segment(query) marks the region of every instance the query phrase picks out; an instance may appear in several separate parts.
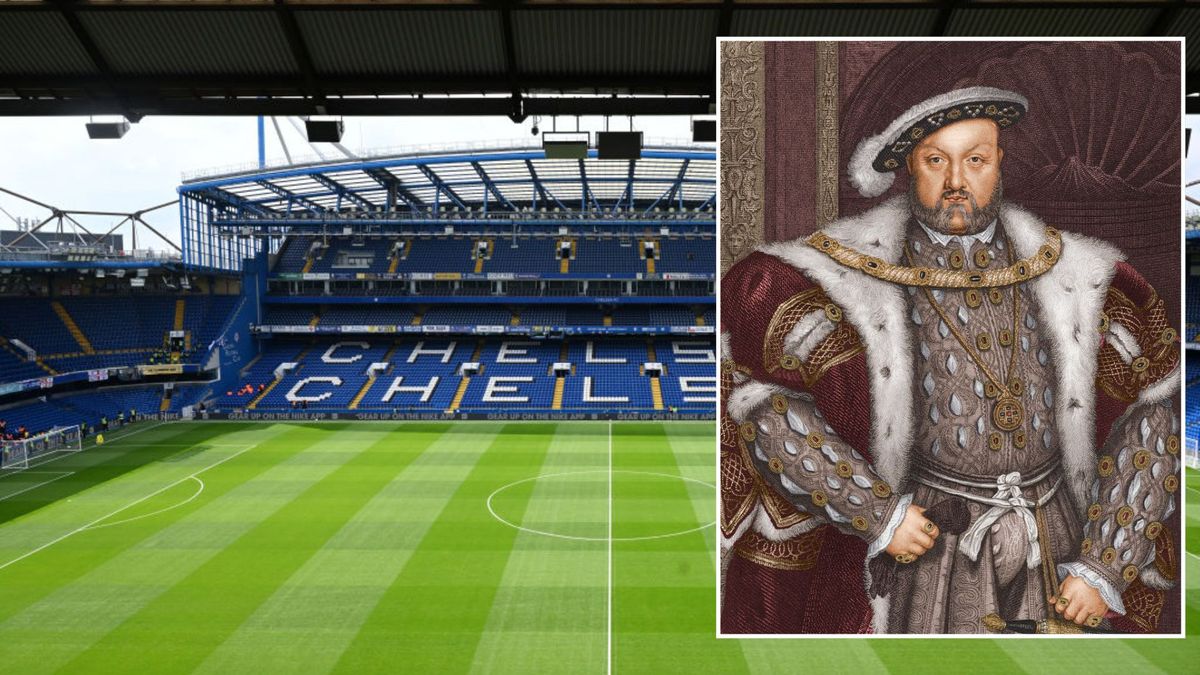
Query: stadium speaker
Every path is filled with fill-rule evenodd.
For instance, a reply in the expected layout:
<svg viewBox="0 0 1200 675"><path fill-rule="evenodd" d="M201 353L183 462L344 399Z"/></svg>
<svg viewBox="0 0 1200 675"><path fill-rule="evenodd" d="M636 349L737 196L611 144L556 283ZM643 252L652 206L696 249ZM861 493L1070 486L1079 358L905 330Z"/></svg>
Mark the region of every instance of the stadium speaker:
<svg viewBox="0 0 1200 675"><path fill-rule="evenodd" d="M694 120L692 124L693 138L693 142L716 142L716 124L715 120Z"/></svg>
<svg viewBox="0 0 1200 675"><path fill-rule="evenodd" d="M337 143L341 140L345 126L341 120L315 120L309 119L305 121L308 140L311 143L320 142Z"/></svg>
<svg viewBox="0 0 1200 675"><path fill-rule="evenodd" d="M597 132L597 158L602 159L632 160L641 158L643 138L642 132Z"/></svg>
<svg viewBox="0 0 1200 675"><path fill-rule="evenodd" d="M120 139L127 133L130 128L130 123L126 120L122 120L118 122L87 122L86 125L87 132L90 139Z"/></svg>

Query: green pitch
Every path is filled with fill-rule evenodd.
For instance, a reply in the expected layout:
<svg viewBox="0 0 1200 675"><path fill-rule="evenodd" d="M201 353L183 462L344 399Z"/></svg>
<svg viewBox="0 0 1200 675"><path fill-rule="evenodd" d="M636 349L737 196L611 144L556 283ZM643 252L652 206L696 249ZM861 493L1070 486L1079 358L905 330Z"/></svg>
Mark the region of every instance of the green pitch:
<svg viewBox="0 0 1200 675"><path fill-rule="evenodd" d="M1182 640L716 640L714 615L714 424L570 423L146 424L99 446L0 478L0 672L244 673L489 672L512 673L821 672L1031 672L1185 672L1194 667L1193 653ZM1196 506L1189 506L1188 587L1200 581ZM1189 632L1200 631L1200 599L1192 592L1187 605ZM1200 499L1200 476L1188 472L1189 501Z"/></svg>

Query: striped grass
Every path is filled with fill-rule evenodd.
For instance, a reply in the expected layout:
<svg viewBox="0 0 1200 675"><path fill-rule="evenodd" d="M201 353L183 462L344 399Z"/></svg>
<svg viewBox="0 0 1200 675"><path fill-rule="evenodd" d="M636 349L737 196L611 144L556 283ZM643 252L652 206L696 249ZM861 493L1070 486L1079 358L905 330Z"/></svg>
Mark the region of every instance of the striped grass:
<svg viewBox="0 0 1200 675"><path fill-rule="evenodd" d="M324 423L320 424L180 423L141 427L103 446L56 459L25 474L0 475L0 673L458 673L883 672L1062 673L1086 664L1088 673L1187 672L1195 666L1188 640L1031 641L1027 640L736 640L715 638L714 425L710 423L541 422L537 423ZM1186 609L1190 633L1200 631L1198 539L1192 536L1187 555L1189 594ZM1195 502L1200 477L1189 471L1186 483ZM1186 516L1190 533L1200 528L1194 506Z"/></svg>

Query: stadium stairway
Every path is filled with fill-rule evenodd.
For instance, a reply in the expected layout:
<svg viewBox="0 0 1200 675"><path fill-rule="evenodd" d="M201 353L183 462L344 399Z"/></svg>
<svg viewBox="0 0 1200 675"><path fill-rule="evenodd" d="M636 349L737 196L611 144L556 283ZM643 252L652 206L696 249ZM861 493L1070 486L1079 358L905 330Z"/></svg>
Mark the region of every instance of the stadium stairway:
<svg viewBox="0 0 1200 675"><path fill-rule="evenodd" d="M378 376L377 372L372 372L368 377L366 381L348 405L348 409L357 409L360 403L374 384ZM389 363L397 348L397 344L393 342L381 361Z"/></svg>
<svg viewBox="0 0 1200 675"><path fill-rule="evenodd" d="M559 245L565 242L569 243L570 251L568 257L560 257L560 273L565 274L569 273L571 259L575 258L576 252L576 240L572 239L560 240Z"/></svg>
<svg viewBox="0 0 1200 675"><path fill-rule="evenodd" d="M402 259L407 256L407 252L411 246L411 240L407 240L405 243L400 255L391 255L389 265L387 271L388 274L394 274Z"/></svg>
<svg viewBox="0 0 1200 675"><path fill-rule="evenodd" d="M62 304L58 301L52 301L51 305L53 310L63 323L72 337L77 343L85 354L91 355L95 353L93 348L90 342Z"/></svg>
<svg viewBox="0 0 1200 675"><path fill-rule="evenodd" d="M561 410L565 391L566 375L558 375L555 382L551 408L555 410ZM566 363L569 355L569 343L564 339L560 352L559 361Z"/></svg>
<svg viewBox="0 0 1200 675"><path fill-rule="evenodd" d="M186 313L186 300L181 298L176 300L175 304L173 328L174 331L184 331L184 320Z"/></svg>
<svg viewBox="0 0 1200 675"><path fill-rule="evenodd" d="M162 397L159 407L159 412L165 412L169 410L171 405L171 401L172 389L164 389Z"/></svg>
<svg viewBox="0 0 1200 675"><path fill-rule="evenodd" d="M494 240L490 239L476 240L473 250L477 250L478 244L485 244L485 253L481 256L476 254L474 265L474 273L482 273L486 260L492 257L494 246Z"/></svg>
<svg viewBox="0 0 1200 675"><path fill-rule="evenodd" d="M664 409L664 404L660 378L651 376L650 381L651 397L655 411ZM647 340L647 355L649 364L657 361L656 351L653 340Z"/></svg>
<svg viewBox="0 0 1200 675"><path fill-rule="evenodd" d="M255 409L260 401L270 394L273 389L282 381L282 378L276 378L271 382L257 395L247 404L247 409ZM303 363L295 369L298 371L303 367Z"/></svg>
<svg viewBox="0 0 1200 675"><path fill-rule="evenodd" d="M452 412L459 408L464 398L469 386L470 380L470 375L463 374L447 412ZM471 362L478 362L484 346L484 340L478 340L474 351L471 358Z"/></svg>
<svg viewBox="0 0 1200 675"><path fill-rule="evenodd" d="M259 393L247 404L247 409L255 409L259 402L268 396L271 392L284 378L276 377ZM305 347L293 360L299 364L294 372L297 372L304 367L304 359L312 347Z"/></svg>

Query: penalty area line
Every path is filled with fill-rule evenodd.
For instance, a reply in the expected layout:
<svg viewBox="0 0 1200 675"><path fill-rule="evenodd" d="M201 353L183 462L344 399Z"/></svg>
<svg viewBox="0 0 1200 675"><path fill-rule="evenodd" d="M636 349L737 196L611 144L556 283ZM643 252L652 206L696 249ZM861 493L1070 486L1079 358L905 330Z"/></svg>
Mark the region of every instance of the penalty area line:
<svg viewBox="0 0 1200 675"><path fill-rule="evenodd" d="M141 515L106 523L94 525L87 528L92 530L104 528L127 523L139 520L163 513L183 506L196 499L204 490L206 486L204 482L197 476L191 476L190 479L196 482L199 487L195 492L184 501Z"/></svg>
<svg viewBox="0 0 1200 675"><path fill-rule="evenodd" d="M111 512L93 520L7 562L0 564L0 571L74 535L89 529L109 518L149 499L185 481L193 479L200 474L231 460L252 449L259 444L254 444L171 483L131 502Z"/></svg>

